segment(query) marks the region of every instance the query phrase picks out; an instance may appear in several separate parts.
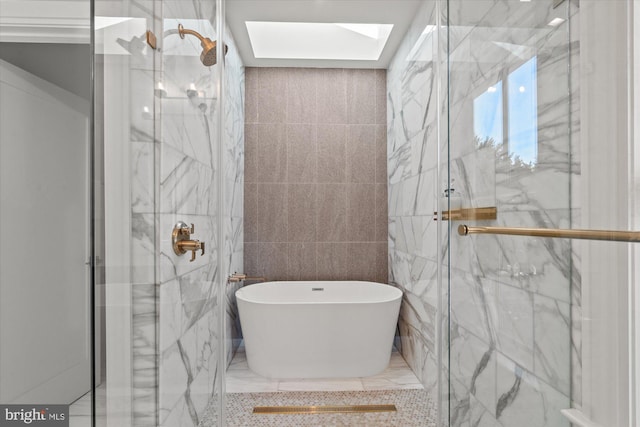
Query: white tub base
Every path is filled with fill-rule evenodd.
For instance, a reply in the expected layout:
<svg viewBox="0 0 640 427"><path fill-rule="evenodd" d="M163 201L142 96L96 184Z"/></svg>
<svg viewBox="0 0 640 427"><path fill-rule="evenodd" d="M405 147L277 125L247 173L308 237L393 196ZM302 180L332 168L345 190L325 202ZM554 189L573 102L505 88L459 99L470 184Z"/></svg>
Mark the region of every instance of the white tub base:
<svg viewBox="0 0 640 427"><path fill-rule="evenodd" d="M236 292L248 364L252 371L267 378L320 378L363 377L375 375L383 371L389 363L402 294L400 290L392 286L369 282L354 282L271 282L248 286Z"/></svg>

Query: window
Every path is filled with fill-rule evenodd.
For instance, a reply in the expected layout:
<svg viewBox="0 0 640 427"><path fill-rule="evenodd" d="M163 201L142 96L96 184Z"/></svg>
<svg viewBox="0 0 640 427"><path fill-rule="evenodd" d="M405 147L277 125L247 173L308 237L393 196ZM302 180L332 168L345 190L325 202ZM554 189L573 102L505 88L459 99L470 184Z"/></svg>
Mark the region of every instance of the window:
<svg viewBox="0 0 640 427"><path fill-rule="evenodd" d="M518 158L525 164L533 165L537 163L538 144L537 121L537 59L534 57L508 75L508 151L512 160Z"/></svg>
<svg viewBox="0 0 640 427"><path fill-rule="evenodd" d="M537 163L538 148L537 97L537 58L534 57L508 74L507 78L502 80L491 86L474 100L474 131L479 144L485 143L490 139L495 146L506 144L511 162L520 162L533 166ZM507 139L503 139L506 132Z"/></svg>
<svg viewBox="0 0 640 427"><path fill-rule="evenodd" d="M483 143L489 139L493 140L493 145L498 145L503 143L503 98L502 81L496 84L488 88L489 89L474 100L474 132L480 143Z"/></svg>

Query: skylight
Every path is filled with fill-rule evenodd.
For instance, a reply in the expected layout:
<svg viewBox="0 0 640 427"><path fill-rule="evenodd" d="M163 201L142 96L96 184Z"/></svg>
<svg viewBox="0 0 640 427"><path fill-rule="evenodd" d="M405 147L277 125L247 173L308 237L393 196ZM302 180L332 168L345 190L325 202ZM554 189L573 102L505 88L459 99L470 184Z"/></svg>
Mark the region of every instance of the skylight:
<svg viewBox="0 0 640 427"><path fill-rule="evenodd" d="M286 59L360 60L378 60L393 28L392 24L331 23L274 22L255 21L247 21L246 25L255 58Z"/></svg>

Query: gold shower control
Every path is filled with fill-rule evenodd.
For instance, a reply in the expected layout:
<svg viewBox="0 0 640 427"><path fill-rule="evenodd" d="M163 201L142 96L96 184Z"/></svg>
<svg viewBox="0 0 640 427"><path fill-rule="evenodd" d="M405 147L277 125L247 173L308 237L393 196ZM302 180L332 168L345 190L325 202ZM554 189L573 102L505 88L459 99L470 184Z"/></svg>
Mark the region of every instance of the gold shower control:
<svg viewBox="0 0 640 427"><path fill-rule="evenodd" d="M190 261L191 262L195 261L197 251L201 251L201 256L205 254L205 243L198 240L191 240L190 236L196 231L193 223L190 228L184 221L179 221L174 227L172 234L172 243L174 252L178 255L182 255L189 251L193 252Z"/></svg>

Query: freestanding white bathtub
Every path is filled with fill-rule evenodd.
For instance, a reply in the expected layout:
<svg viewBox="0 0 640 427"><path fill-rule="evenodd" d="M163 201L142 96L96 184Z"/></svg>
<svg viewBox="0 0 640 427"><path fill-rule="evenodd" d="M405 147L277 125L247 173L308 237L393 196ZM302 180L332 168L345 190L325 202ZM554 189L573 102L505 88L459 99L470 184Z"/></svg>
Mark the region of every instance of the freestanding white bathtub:
<svg viewBox="0 0 640 427"><path fill-rule="evenodd" d="M317 378L362 377L374 375L383 371L389 363L402 295L402 291L392 286L372 282L350 281L326 281L302 282L269 282L246 286L236 292L237 301L249 368L256 373L268 378Z"/></svg>

